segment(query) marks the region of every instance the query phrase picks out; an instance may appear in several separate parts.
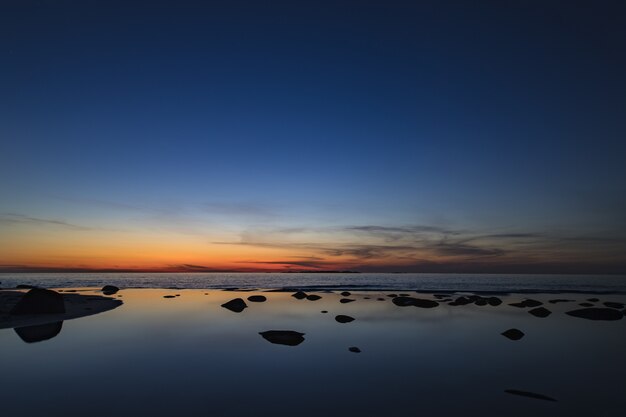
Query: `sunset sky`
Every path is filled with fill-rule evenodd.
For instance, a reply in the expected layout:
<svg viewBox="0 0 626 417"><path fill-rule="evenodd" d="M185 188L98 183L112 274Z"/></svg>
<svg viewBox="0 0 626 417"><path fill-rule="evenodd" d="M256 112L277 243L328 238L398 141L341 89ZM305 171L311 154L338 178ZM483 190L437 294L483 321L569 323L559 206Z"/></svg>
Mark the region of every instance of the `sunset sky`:
<svg viewBox="0 0 626 417"><path fill-rule="evenodd" d="M234 270L334 270L432 272L545 272L626 273L626 5L624 1L577 2L513 1L372 2L243 2L161 2L8 0L0 8L0 270L131 269L181 271Z"/></svg>

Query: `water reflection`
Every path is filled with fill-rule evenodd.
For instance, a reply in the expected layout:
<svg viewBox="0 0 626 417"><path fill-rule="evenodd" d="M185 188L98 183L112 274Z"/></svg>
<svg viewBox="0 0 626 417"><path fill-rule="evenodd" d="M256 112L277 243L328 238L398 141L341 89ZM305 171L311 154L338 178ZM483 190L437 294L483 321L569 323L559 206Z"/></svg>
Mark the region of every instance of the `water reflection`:
<svg viewBox="0 0 626 417"><path fill-rule="evenodd" d="M49 340L59 335L62 329L64 320L76 319L90 316L114 309L123 304L120 300L93 294L94 290L89 290L82 294L75 292L78 290L66 290L72 293L64 293L36 288L29 291L0 290L0 329L7 328L12 328L22 341L26 343L34 343ZM53 299L55 305L50 304L50 299Z"/></svg>

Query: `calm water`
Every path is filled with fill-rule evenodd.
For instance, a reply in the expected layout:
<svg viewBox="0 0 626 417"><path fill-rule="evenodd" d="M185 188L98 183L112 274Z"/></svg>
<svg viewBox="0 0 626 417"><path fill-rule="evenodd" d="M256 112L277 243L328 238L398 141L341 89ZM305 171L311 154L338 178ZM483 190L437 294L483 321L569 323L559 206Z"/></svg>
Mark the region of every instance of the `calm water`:
<svg viewBox="0 0 626 417"><path fill-rule="evenodd" d="M22 274L0 273L1 286L7 288L13 287L18 284L33 284L45 287L84 287L111 284L122 287L165 288L173 287L186 288L281 288L285 287L302 288L321 288L404 289L442 291L450 290L465 291L526 292L575 292L598 293L626 293L626 276L578 275L525 275L503 274L392 274L370 273L357 274L287 273L60 273L48 274L34 273Z"/></svg>
<svg viewBox="0 0 626 417"><path fill-rule="evenodd" d="M576 302L545 305L553 312L548 318L538 318L507 304L524 298L520 295L505 296L501 306L451 306L443 304L431 309L395 306L383 291L353 291L354 302L341 305L339 293L322 293L319 301L297 300L288 293L264 292L267 302L250 304L241 314L229 311L219 306L234 297L246 298L255 292L145 289L124 289L118 294L125 304L109 311L64 322L59 335L39 343L24 343L12 329L0 329L0 367L2 374L0 401L4 415L12 416L257 416L383 416L388 415L547 416L620 416L626 408L626 319L610 322L595 322L564 315L589 296L581 294L563 294ZM272 344L258 334L268 330L291 330L304 333L304 341L296 346ZM556 403L506 394L507 389L530 391L553 397ZM523 339L514 342L499 334L513 326L525 332ZM350 315L357 320L342 325L334 319L337 314ZM626 301L626 295L606 295L600 301ZM545 302L555 296L536 294L531 297ZM348 352L350 346L360 347L361 353ZM177 293L181 296L166 300L163 296ZM82 290L87 296L99 292Z"/></svg>

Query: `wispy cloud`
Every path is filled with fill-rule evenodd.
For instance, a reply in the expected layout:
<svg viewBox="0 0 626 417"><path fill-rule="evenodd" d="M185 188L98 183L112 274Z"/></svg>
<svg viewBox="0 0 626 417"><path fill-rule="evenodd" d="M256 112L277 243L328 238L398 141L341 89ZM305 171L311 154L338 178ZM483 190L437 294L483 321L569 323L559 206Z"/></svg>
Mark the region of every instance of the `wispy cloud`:
<svg viewBox="0 0 626 417"><path fill-rule="evenodd" d="M79 231L94 230L94 228L78 225L61 220L41 218L12 213L7 213L3 214L0 214L0 223L13 224L29 224L43 226L54 226Z"/></svg>

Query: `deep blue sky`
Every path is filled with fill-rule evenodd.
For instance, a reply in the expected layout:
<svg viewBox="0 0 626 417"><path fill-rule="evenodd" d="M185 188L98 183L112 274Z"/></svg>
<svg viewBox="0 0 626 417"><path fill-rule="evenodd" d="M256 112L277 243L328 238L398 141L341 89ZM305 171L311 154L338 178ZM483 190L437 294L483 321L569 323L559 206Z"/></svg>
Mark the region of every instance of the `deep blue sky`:
<svg viewBox="0 0 626 417"><path fill-rule="evenodd" d="M493 1L475 2L340 2L37 1L14 0L0 4L0 212L7 235L19 235L26 219L66 223L83 227L177 231L208 225L207 242L223 241L255 244L290 227L324 232L325 244L357 245L343 233L353 227L436 227L443 230L439 244L453 236L525 233L544 238L559 265L579 261L616 271L626 265L626 2ZM527 262L524 242L482 242L479 247L506 251L510 263ZM587 242L572 249L558 246L565 238ZM596 255L596 240L612 244L601 248L607 260ZM339 238L327 230L340 228Z"/></svg>

